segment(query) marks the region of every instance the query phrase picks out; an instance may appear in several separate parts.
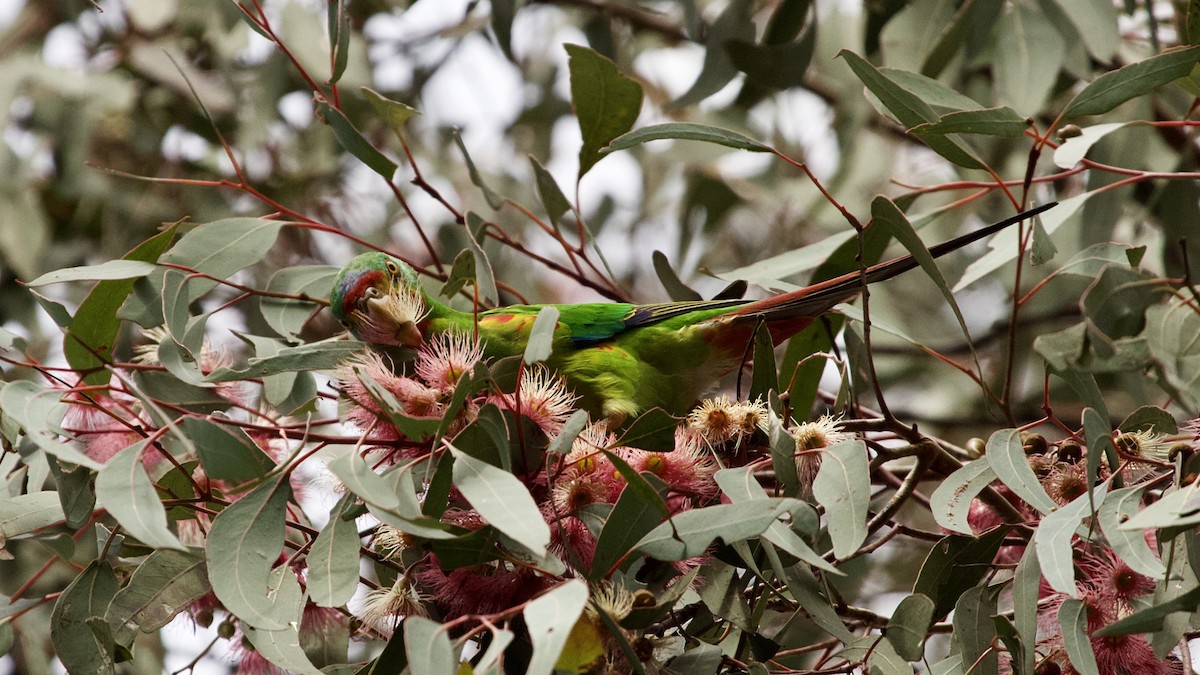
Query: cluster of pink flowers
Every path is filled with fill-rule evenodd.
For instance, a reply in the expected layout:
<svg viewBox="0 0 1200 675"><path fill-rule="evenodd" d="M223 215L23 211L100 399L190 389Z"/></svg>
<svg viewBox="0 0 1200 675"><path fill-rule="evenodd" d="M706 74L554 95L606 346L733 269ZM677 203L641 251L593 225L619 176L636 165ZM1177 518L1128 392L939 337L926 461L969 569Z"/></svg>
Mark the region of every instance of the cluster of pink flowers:
<svg viewBox="0 0 1200 675"><path fill-rule="evenodd" d="M159 433L160 429L146 412L142 401L126 388L130 373L118 372L104 389L78 386L67 391L62 398L68 405L62 425L64 431L81 444L85 454L103 464L127 447ZM316 644L335 630L346 630L349 618L343 613L309 603L305 608L300 633L303 644ZM227 636L235 643L234 655L240 673L259 673L275 675L285 673L256 652L230 622ZM188 519L175 520L178 538L184 545L203 547L213 518L206 510L195 510ZM213 391L228 403L229 409L247 412L256 410L255 391L243 381L216 384ZM245 493L236 485L208 477L201 465L195 465L189 477L203 495L218 493L226 501L238 501ZM265 455L278 463L291 454L291 445L283 438L249 427L246 435ZM210 591L190 605L188 612L195 624L208 627L225 610L214 593ZM142 464L151 477L158 477L182 462L171 462L157 444L151 444L142 453ZM212 349L206 344L201 352L200 367L205 374L232 364L227 352ZM157 341L168 338L163 330L147 331L150 343L137 349L137 360L146 365L157 365ZM306 486L293 471L289 476L294 499L301 500ZM305 571L303 565L292 565L303 586ZM297 509L289 508L290 517L303 518ZM287 559L282 551L276 564L283 564Z"/></svg>
<svg viewBox="0 0 1200 675"><path fill-rule="evenodd" d="M593 504L615 504L627 483L613 461L625 462L636 472L651 472L668 486L667 503L673 514L711 501L719 494L713 475L718 467L710 445L700 431L681 424L677 431L673 450L656 453L622 445L604 421L591 422L577 435L566 455L547 455L543 462L519 474L534 497L551 531L551 549L574 573L585 577L592 567L598 536L581 517L581 510ZM456 386L484 359L479 344L466 335L441 335L419 350L407 372L400 372L379 353L367 352L344 365L336 374L347 405L341 418L362 432L369 450L383 466L439 450L409 441L388 419L379 396L365 382L372 381L393 395L405 416L433 418L446 414ZM444 571L433 553L428 553L409 563L404 574L393 586L372 591L358 612L366 622L385 631L396 624L394 613L422 614L425 602L432 602L446 619L462 615L495 613L529 600L555 582L527 566L504 560ZM526 419L550 438L557 436L574 410L576 399L560 376L542 365L525 366L514 392L482 391L462 405L447 437L450 443L488 404ZM462 529L477 530L487 523L453 490L450 505L441 519ZM376 534L375 550L398 562L407 548L405 535L381 525ZM703 560L685 561L689 569Z"/></svg>
<svg viewBox="0 0 1200 675"><path fill-rule="evenodd" d="M1170 675L1183 672L1183 663L1173 654L1160 661L1146 637L1138 634L1094 636L1096 632L1135 612L1141 601L1155 592L1155 581L1132 568L1099 537L1099 527L1095 541L1087 542L1076 536L1072 540L1076 553L1074 563L1077 594L1087 611L1086 629L1100 673ZM1059 505L1064 505L1092 490L1087 477L1087 448L1069 439L1051 447L1039 436L1029 436L1025 444L1028 462L1048 495ZM1065 648L1058 614L1068 595L1057 591L1043 578L1039 586L1037 656L1040 672L1076 673ZM1122 471L1126 478L1135 480L1147 474L1141 465L1161 461L1161 436L1143 432L1118 436L1117 443L1128 462ZM975 532L980 533L1005 525L1004 520L984 501L976 499L971 506L967 521ZM991 487L1015 507L1028 524L1035 525L1042 515L997 480ZM1025 545L1005 545L996 554L996 563L1011 566L1016 564L1025 552ZM1101 482L1109 476L1109 468L1102 458L1096 479ZM1145 533L1150 550L1156 550L1153 530Z"/></svg>

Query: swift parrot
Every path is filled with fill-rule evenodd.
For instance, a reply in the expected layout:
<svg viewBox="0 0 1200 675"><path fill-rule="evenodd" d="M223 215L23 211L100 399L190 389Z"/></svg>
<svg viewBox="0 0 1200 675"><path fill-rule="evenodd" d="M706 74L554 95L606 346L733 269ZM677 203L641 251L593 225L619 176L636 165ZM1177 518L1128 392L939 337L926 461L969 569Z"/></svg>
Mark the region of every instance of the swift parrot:
<svg viewBox="0 0 1200 675"><path fill-rule="evenodd" d="M618 421L656 407L682 417L718 378L738 367L748 352L748 345L760 323L776 345L807 327L815 318L859 294L865 284L886 280L918 266L914 257L906 255L793 291L760 300L729 299L637 304L606 302L556 305L559 315L547 364L561 374L579 398L578 405L595 417ZM545 305L511 305L474 313L455 310L424 292L412 267L386 253L370 252L355 257L337 274L330 297L332 314L359 339L372 344L417 348L434 336L449 331L478 334L486 357L495 358L523 354L536 316ZM1055 206L1050 202L928 249L933 257L942 256Z"/></svg>

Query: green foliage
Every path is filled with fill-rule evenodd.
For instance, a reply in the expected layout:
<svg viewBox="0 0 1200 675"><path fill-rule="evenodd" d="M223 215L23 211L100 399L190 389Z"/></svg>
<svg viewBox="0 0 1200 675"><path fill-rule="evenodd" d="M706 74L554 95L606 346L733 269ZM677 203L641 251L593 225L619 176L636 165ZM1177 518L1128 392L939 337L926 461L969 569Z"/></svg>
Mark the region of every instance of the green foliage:
<svg viewBox="0 0 1200 675"><path fill-rule="evenodd" d="M807 672L953 673L1161 671L1179 666L1181 641L1196 634L1200 327L1195 277L1198 161L1190 139L1200 51L1196 2L1143 8L1097 0L881 2L854 9L798 0L671 3L471 3L431 31L406 24L437 5L331 1L322 6L128 1L114 18L88 3L25 3L2 33L0 99L6 118L0 214L0 655L19 672L108 673L165 669L160 631L174 621L210 631L180 663L212 653L296 673ZM459 310L585 299L654 302L792 291L908 251L919 271L886 282L780 344L764 324L747 333L743 362L683 419L656 408L632 419L589 419L552 369L560 311L539 313L518 358L489 359L473 332L406 350L350 340L325 311L339 266L367 248L396 253ZM1059 206L995 235L984 248L934 260L935 243L1036 204ZM692 56L692 81L675 81L676 59Z"/></svg>

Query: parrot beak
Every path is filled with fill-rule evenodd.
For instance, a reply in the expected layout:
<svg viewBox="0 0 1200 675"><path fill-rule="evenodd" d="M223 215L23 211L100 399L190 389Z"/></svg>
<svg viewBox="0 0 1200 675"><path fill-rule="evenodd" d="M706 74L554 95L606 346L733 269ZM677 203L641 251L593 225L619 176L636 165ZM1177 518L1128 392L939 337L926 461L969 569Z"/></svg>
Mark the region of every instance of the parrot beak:
<svg viewBox="0 0 1200 675"><path fill-rule="evenodd" d="M394 334L397 345L413 349L417 349L423 345L424 341L423 337L413 322L409 321L398 325Z"/></svg>
<svg viewBox="0 0 1200 675"><path fill-rule="evenodd" d="M387 295L369 300L367 305L373 326L372 337L367 341L414 349L418 348L424 344L424 339L416 324L421 313L398 302L395 296Z"/></svg>

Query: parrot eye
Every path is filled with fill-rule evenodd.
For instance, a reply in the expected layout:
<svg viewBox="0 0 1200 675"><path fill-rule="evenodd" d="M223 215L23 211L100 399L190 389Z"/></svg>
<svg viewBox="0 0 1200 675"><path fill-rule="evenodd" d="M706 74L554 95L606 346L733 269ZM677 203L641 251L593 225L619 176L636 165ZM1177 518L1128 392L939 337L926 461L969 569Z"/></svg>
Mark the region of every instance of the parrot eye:
<svg viewBox="0 0 1200 675"><path fill-rule="evenodd" d="M399 265L394 261L388 259L385 263L385 267L388 272L393 276L398 276L400 271Z"/></svg>

